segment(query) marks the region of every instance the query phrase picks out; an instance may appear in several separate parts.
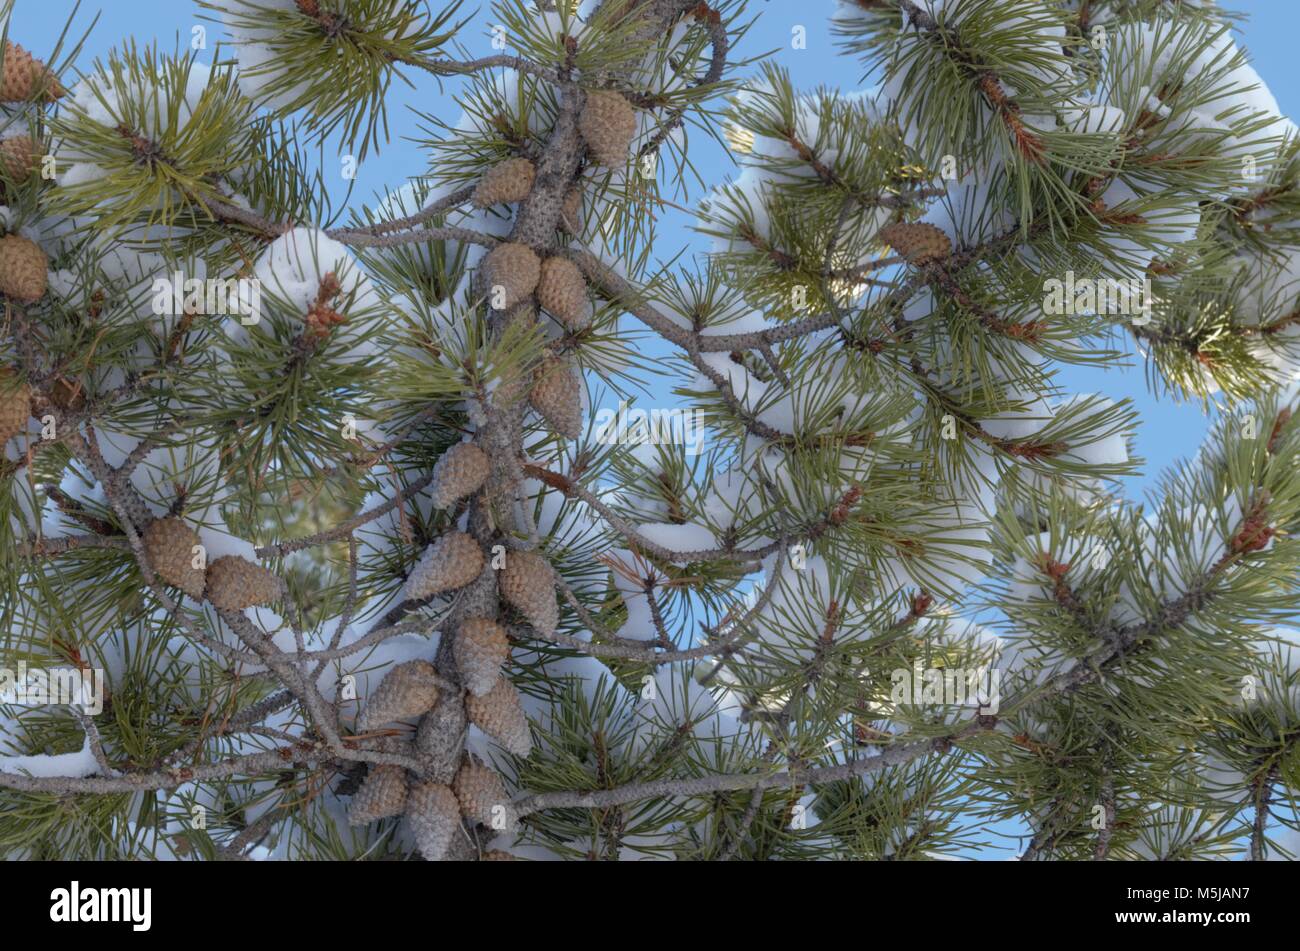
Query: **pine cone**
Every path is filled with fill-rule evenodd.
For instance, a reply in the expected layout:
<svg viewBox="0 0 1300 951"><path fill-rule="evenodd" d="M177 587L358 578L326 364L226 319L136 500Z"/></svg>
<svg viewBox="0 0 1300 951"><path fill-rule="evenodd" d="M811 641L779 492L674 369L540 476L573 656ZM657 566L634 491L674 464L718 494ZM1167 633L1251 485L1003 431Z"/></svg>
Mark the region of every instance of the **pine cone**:
<svg viewBox="0 0 1300 951"><path fill-rule="evenodd" d="M199 535L179 518L169 517L154 520L146 529L143 535L143 542L152 570L165 582L178 588L195 600L202 600L205 588L205 570L193 567L194 547L200 544Z"/></svg>
<svg viewBox="0 0 1300 951"><path fill-rule="evenodd" d="M517 816L501 779L490 767L466 758L453 782L453 788L459 802L461 813L464 817L497 832L510 833L514 831L517 821Z"/></svg>
<svg viewBox="0 0 1300 951"><path fill-rule="evenodd" d="M269 571L239 556L221 556L207 566L206 583L206 597L218 610L231 611L241 611L248 608L272 603L283 593L279 578Z"/></svg>
<svg viewBox="0 0 1300 951"><path fill-rule="evenodd" d="M0 239L0 294L24 302L35 302L45 295L47 287L47 259L45 253L37 244L26 238L15 234L10 234Z"/></svg>
<svg viewBox="0 0 1300 951"><path fill-rule="evenodd" d="M506 851L500 850L488 850L481 855L480 861L514 861L518 860L516 856Z"/></svg>
<svg viewBox="0 0 1300 951"><path fill-rule="evenodd" d="M556 600L554 572L549 563L543 556L533 552L510 552L506 557L506 563L500 578L500 589L503 596L524 615L530 624L545 636L554 634L558 625L558 608Z"/></svg>
<svg viewBox="0 0 1300 951"><path fill-rule="evenodd" d="M880 230L879 238L891 247L910 264L919 265L945 258L951 253L951 243L947 235L936 226L925 223L894 223Z"/></svg>
<svg viewBox="0 0 1300 951"><path fill-rule="evenodd" d="M465 705L470 721L509 752L517 756L527 756L531 749L531 734L516 688L506 679L499 677L492 690L482 697L471 694L466 695Z"/></svg>
<svg viewBox="0 0 1300 951"><path fill-rule="evenodd" d="M590 154L597 164L612 167L621 167L626 164L629 148L636 129L636 115L632 107L622 95L608 91L592 91L587 94L586 101L579 118L579 130L588 147Z"/></svg>
<svg viewBox="0 0 1300 951"><path fill-rule="evenodd" d="M3 62L0 68L0 102L25 102L40 88L43 100L50 101L62 97L66 91L43 62L35 58L18 44L5 40Z"/></svg>
<svg viewBox="0 0 1300 951"><path fill-rule="evenodd" d="M582 385L580 376L571 363L560 358L550 357L544 360L530 391L529 398L531 406L542 416L553 432L570 439L580 438L583 432Z"/></svg>
<svg viewBox="0 0 1300 951"><path fill-rule="evenodd" d="M499 309L510 309L530 296L536 288L540 274L540 261L536 253L524 244L514 243L504 243L497 246L483 258L482 270L490 303ZM498 300L498 287L504 290Z"/></svg>
<svg viewBox="0 0 1300 951"><path fill-rule="evenodd" d="M560 257L551 257L542 262L537 290L538 301L542 308L554 315L569 331L578 331L587 326L587 284L579 268L570 260Z"/></svg>
<svg viewBox="0 0 1300 951"><path fill-rule="evenodd" d="M456 502L476 492L484 483L489 473L490 465L487 455L476 445L462 442L449 448L434 466L431 488L432 503L437 508L448 508Z"/></svg>
<svg viewBox="0 0 1300 951"><path fill-rule="evenodd" d="M444 857L455 833L460 825L459 807L455 795L447 785L427 782L413 786L408 793L405 812L421 855L428 861L439 861Z"/></svg>
<svg viewBox="0 0 1300 951"><path fill-rule="evenodd" d="M394 721L423 715L436 704L439 694L438 686L439 676L433 664L423 660L414 660L394 666L385 676L373 693L368 697L364 708L357 721L357 732L365 732Z"/></svg>
<svg viewBox="0 0 1300 951"><path fill-rule="evenodd" d="M561 218L561 226L571 234L577 234L581 232L584 220L582 211L583 201L583 194L581 186L576 183L568 188L562 201Z"/></svg>
<svg viewBox="0 0 1300 951"><path fill-rule="evenodd" d="M0 167L6 177L15 182L25 181L39 165L40 158L32 139L27 135L17 135L0 140Z"/></svg>
<svg viewBox="0 0 1300 951"><path fill-rule="evenodd" d="M406 598L421 600L436 594L464 587L476 578L482 570L484 561L482 550L472 537L462 532L453 532L441 536L427 548L407 579L406 588Z"/></svg>
<svg viewBox="0 0 1300 951"><path fill-rule="evenodd" d="M0 370L0 447L12 438L25 430L31 415L31 389L26 383L14 384L16 376L11 370Z"/></svg>
<svg viewBox="0 0 1300 951"><path fill-rule="evenodd" d="M527 158L513 158L495 165L484 174L477 185L473 194L472 201L476 207L483 208L498 204L518 202L527 197L532 190L535 178L535 167Z"/></svg>
<svg viewBox="0 0 1300 951"><path fill-rule="evenodd" d="M453 656L467 688L473 694L481 696L489 692L500 674L500 668L509 656L509 642L505 631L499 624L489 618L469 617L460 622L453 645Z"/></svg>
<svg viewBox="0 0 1300 951"><path fill-rule="evenodd" d="M405 810L407 799L407 781L405 768L394 765L378 765L372 764L361 787L352 798L348 811L348 823L352 826L364 826L380 819L399 815Z"/></svg>

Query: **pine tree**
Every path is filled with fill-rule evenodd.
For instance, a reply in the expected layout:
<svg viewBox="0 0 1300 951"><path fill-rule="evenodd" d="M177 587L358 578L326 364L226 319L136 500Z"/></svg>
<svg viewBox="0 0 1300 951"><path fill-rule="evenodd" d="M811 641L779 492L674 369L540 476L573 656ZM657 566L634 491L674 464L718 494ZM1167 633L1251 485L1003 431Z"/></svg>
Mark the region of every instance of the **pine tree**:
<svg viewBox="0 0 1300 951"><path fill-rule="evenodd" d="M998 853L990 828L1020 829L1022 859L1289 858L1300 823L1300 639L1285 624L1300 607L1300 141L1231 37L1232 17L1210 3L1102 0L845 0L832 21L847 63L879 81L871 93L796 89L778 57L747 59L745 0L497 0L502 52L464 60L460 7L385 0L199 0L233 44L212 58L128 42L81 70L72 34L42 58L6 43L0 258L2 668L64 673L76 703L21 705L13 676L0 685L0 854L12 857L903 859ZM1218 418L1211 439L1142 503L1123 496L1137 414L1128 403L1064 392L1057 377L1068 366L1119 367L1136 353L1159 397L1198 400ZM388 144L387 93L394 82L455 87L463 116L424 116L428 168L374 207L335 207L313 148L366 156ZM594 423L601 386L624 398L666 367L704 442L637 439ZM656 211L686 200L714 251L700 260L677 258L656 236ZM689 144L707 135L731 144L740 174L696 191ZM670 358L637 357L647 331Z"/></svg>

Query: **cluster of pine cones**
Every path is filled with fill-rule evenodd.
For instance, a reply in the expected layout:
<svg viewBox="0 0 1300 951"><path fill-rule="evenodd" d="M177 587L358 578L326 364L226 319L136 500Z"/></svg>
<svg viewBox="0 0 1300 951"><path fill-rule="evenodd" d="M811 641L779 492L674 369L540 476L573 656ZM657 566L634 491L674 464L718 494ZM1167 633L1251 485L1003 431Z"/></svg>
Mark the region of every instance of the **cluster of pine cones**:
<svg viewBox="0 0 1300 951"><path fill-rule="evenodd" d="M48 262L43 250L34 242L16 233L0 237L0 295L19 303L30 303L40 300L46 293L48 277ZM32 413L32 391L26 384L18 381L15 372L0 367L0 446L25 430Z"/></svg>
<svg viewBox="0 0 1300 951"><path fill-rule="evenodd" d="M447 746L428 735L433 730L456 730L458 712L465 718L512 755L524 757L531 751L531 733L517 690L502 670L509 657L508 633L494 617L465 616L445 631L461 685L455 685L426 660L411 661L392 668L369 698L356 723L360 734L399 720L422 716L414 747ZM425 860L443 859L464 822L504 834L513 830L517 821L504 785L494 769L463 752L454 776L416 777L399 765L372 765L351 799L348 820L356 826L404 814ZM481 276L493 307L534 317L533 303L574 335L586 329L590 321L586 279L576 264L562 254L543 256L523 242L503 242L490 251L481 263ZM466 532L450 531L429 544L408 576L404 593L407 599L422 600L466 587L483 573L486 558L478 542ZM498 574L500 596L542 636L554 635L559 619L554 570L543 554L511 550ZM578 366L568 357L548 352L532 379L527 401L553 431L567 438L578 438L583 430L582 379ZM626 99L615 91L588 92L578 125L591 164L619 167L625 166L636 129L636 114ZM481 491L492 476L488 454L470 441L452 446L435 465L430 491L434 506L445 509ZM538 168L526 157L512 157L486 171L473 191L472 202L479 209L525 201L534 189ZM565 191L560 208L560 227L578 234L582 225L582 190L576 182ZM385 736L377 748L392 751L401 742ZM484 859L510 858L509 853L489 852Z"/></svg>
<svg viewBox="0 0 1300 951"><path fill-rule="evenodd" d="M349 819L360 826L381 818L406 815L422 855L432 861L444 856L463 820L500 832L512 831L516 821L503 783L490 767L466 755L451 783L415 780L401 766L373 765L352 799ZM526 756L531 748L531 735L518 692L501 670L509 655L509 640L503 627L492 617L466 617L451 631L453 656L465 692L463 703L467 719L514 756ZM508 311L532 301L571 333L580 333L590 324L586 282L579 268L564 255L542 257L526 244L508 241L495 247L482 261L481 273L493 304ZM405 597L419 600L466 587L483 572L485 561L481 546L465 531L444 533L425 550L406 581ZM395 720L427 715L438 703L441 678L431 663L415 661L392 668L368 702L357 723L359 731L372 730ZM553 570L544 556L534 552L509 552L499 575L498 588L505 601L543 635L555 634L559 617ZM553 431L567 438L579 438L583 427L581 374L572 359L548 353L535 375L528 394L529 403ZM635 112L622 95L612 92L591 92L580 116L579 128L592 163L609 166L625 165L636 126ZM489 457L474 443L461 443L448 450L435 466L430 492L434 505L445 509L480 491L491 475ZM534 188L538 170L529 159L515 156L492 167L478 182L471 200L479 208L524 201ZM560 226L576 234L582 227L582 190L575 182L563 195ZM484 858L509 858L508 853L488 853Z"/></svg>
<svg viewBox="0 0 1300 951"><path fill-rule="evenodd" d="M443 677L431 662L417 659L391 668L368 699L355 724L360 735L402 720L422 718L414 746L424 748L425 732L448 729L448 721L434 714L443 699L509 753L524 758L532 748L531 733L518 691L502 670L509 657L509 638L503 625L493 617L467 616L447 632L460 686ZM425 859L442 859L464 821L485 827L495 834L513 831L516 821L504 784L492 768L463 753L455 776L443 776L444 782L411 776L405 768L388 764L372 765L350 801L349 821L356 826L404 814ZM486 561L479 543L466 532L448 531L429 545L407 578L405 597L423 599L465 587L481 575ZM555 633L559 618L554 571L544 556L534 552L514 551L507 553L497 581L502 598L543 635ZM430 493L437 506L448 507L482 489L490 474L489 458L478 446L467 442L450 447L435 465ZM379 750L396 753L401 742L386 736L379 739ZM488 854L484 858L509 858L508 853Z"/></svg>
<svg viewBox="0 0 1300 951"><path fill-rule="evenodd" d="M380 819L406 815L422 857L431 861L443 858L463 820L501 834L513 831L517 820L504 784L492 768L465 754L449 784L412 777L404 767L386 764L372 765L349 803L349 823L362 826ZM462 700L470 721L513 755L526 756L531 748L531 733L516 689L501 671L509 655L509 638L500 624L490 618L470 617L461 621L453 640L455 661L467 691ZM391 668L368 699L356 723L360 732L376 730L396 721L425 716L438 704L444 690L455 689L429 661L413 660ZM379 751L396 752L403 748L400 740L385 735L375 746ZM504 852L487 858L510 858Z"/></svg>
<svg viewBox="0 0 1300 951"><path fill-rule="evenodd" d="M17 44L6 39L0 61L0 101L8 105L35 101L50 102L63 96L66 92L48 67ZM12 234L0 239L0 294L23 303L35 302L43 297L47 288L48 261L40 247L23 236ZM19 134L0 139L0 171L7 184L17 184L27 179L39 167L40 150L29 134Z"/></svg>
<svg viewBox="0 0 1300 951"><path fill-rule="evenodd" d="M199 535L179 517L157 518L146 527L142 539L149 562L155 573L165 582L176 587L195 600L207 599L217 609L225 611L241 611L251 607L271 604L282 595L281 580L273 573L241 557L230 555L217 558L205 567L195 566L203 563L198 557Z"/></svg>
<svg viewBox="0 0 1300 951"><path fill-rule="evenodd" d="M590 322L586 281L577 265L561 254L542 258L529 246L515 241L497 245L485 258L480 269L494 306L508 311L531 299L570 333L581 333ZM612 91L589 91L577 124L592 164L619 167L625 166L637 123L635 111L623 95ZM528 394L529 403L552 431L570 440L580 437L583 426L581 373L575 363L567 357L551 354L539 368ZM536 177L536 168L527 158L515 157L493 166L482 178L474 190L473 201L478 208L521 201L531 193ZM562 226L575 234L581 229L582 191L576 182L565 192L560 215Z"/></svg>
<svg viewBox="0 0 1300 951"><path fill-rule="evenodd" d="M0 295L19 303L34 303L44 297L48 286L48 259L38 244L18 234L0 236ZM0 102L11 104L54 101L66 92L48 67L17 44L6 39L0 61ZM25 430L32 413L30 387L18 380L13 371L0 367L0 446ZM40 149L28 134L19 134L0 139L0 186L4 188L23 182L35 172L40 162Z"/></svg>
<svg viewBox="0 0 1300 951"><path fill-rule="evenodd" d="M65 90L47 66L17 44L6 39L0 64L0 102L7 104L18 104L36 101L51 102L63 96ZM29 134L17 134L0 139L0 171L6 182L15 184L25 181L37 168L40 162L40 150ZM31 300L38 299L41 294L36 294Z"/></svg>
<svg viewBox="0 0 1300 951"><path fill-rule="evenodd" d="M357 732L379 731L396 721L424 717L421 729L438 725L429 714L451 690L468 720L514 756L528 756L533 741L518 691L502 671L510 653L506 629L493 617L469 616L456 623L451 646L460 685L442 676L432 662L415 660L392 667L368 699L357 721ZM492 768L464 752L454 775L446 783L413 776L402 766L372 764L350 800L349 820L354 826L405 814L425 859L442 859L463 821L508 833L518 822L502 780ZM273 603L284 594L278 576L240 556L222 556L205 565L198 533L179 516L156 517L141 533L145 554L156 576L189 597L231 612ZM591 319L586 282L578 266L562 254L543 257L525 243L505 242L492 249L481 265L486 284L500 296L492 302L507 310L532 300L572 335L586 330ZM559 619L554 571L541 553L509 552L497 582L503 599L542 635L555 634ZM481 575L485 561L481 547L469 534L453 530L429 545L407 579L406 597L419 600L465 587ZM624 96L614 91L588 91L577 123L590 165L625 167L637 124L635 111ZM533 376L528 402L553 431L569 439L582 434L581 374L573 359L549 352ZM19 303L38 302L48 290L48 260L38 244L16 233L0 237L0 295ZM488 455L469 441L450 448L435 466L430 492L435 506L446 509L482 490L492 473ZM0 102L53 101L66 93L49 68L17 45L6 41L0 66ZM493 166L477 184L471 201L479 208L521 202L532 192L538 171L530 159L516 156ZM12 371L0 368L0 442L24 430L32 410L32 392ZM0 174L7 183L23 181L37 169L40 150L28 135L0 139ZM577 181L564 192L559 227L577 235L583 226L583 192ZM389 734L371 742L384 752L398 752L403 744ZM484 859L512 858L508 853L488 852Z"/></svg>

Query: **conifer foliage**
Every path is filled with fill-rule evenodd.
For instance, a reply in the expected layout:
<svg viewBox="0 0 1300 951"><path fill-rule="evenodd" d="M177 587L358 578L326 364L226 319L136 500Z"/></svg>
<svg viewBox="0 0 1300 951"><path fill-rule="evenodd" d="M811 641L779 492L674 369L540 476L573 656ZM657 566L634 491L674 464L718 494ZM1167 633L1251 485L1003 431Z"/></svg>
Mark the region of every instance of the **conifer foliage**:
<svg viewBox="0 0 1300 951"><path fill-rule="evenodd" d="M1292 858L1300 825L1300 638L1288 625L1300 605L1300 139L1235 41L1232 16L1211 3L1144 0L844 0L832 15L846 68L875 82L868 90L796 89L781 60L744 46L751 18L792 13L742 0L496 0L491 50L459 4L400 0L198 0L196 12L228 44L206 54L125 41L98 62L83 62L75 34L34 53L6 38L0 66L0 307L0 668L65 673L72 700L23 704L17 678L0 684L0 854L16 858L833 859L1019 855L1021 859ZM1062 369L1143 363L1154 396L1199 401L1218 418L1210 440L1143 502L1124 497L1137 414L1127 402L1063 390ZM452 90L462 114L420 116L428 165L374 206L337 202L330 149L362 162L390 141L387 97L396 84ZM610 439L596 412L669 371L701 441ZM712 252L685 259L657 234L658 216L687 205ZM726 142L739 170L729 181L701 182L690 152Z"/></svg>

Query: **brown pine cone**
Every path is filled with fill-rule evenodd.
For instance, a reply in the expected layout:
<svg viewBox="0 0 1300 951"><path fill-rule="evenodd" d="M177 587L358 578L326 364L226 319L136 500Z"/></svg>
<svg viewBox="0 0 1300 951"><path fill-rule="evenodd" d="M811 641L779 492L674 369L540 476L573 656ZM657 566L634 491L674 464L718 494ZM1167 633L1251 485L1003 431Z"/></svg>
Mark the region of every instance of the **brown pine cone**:
<svg viewBox="0 0 1300 951"><path fill-rule="evenodd" d="M17 376L12 370L0 369L0 447L26 429L31 415L31 388L25 383L16 383Z"/></svg>
<svg viewBox="0 0 1300 951"><path fill-rule="evenodd" d="M445 452L434 466L433 479L430 490L433 505L437 508L448 508L456 502L476 492L483 484L489 475L490 463L486 453L472 443L463 442L452 446Z"/></svg>
<svg viewBox="0 0 1300 951"><path fill-rule="evenodd" d="M919 265L946 258L951 252L951 242L945 233L935 226L927 223L894 223L880 230L879 239L891 247L910 264Z"/></svg>
<svg viewBox="0 0 1300 951"><path fill-rule="evenodd" d="M269 571L239 556L230 555L217 558L208 565L206 577L206 597L218 610L231 611L241 611L251 607L271 604L282 595L282 586L279 578Z"/></svg>
<svg viewBox="0 0 1300 951"><path fill-rule="evenodd" d="M35 58L18 44L5 40L3 62L0 66L0 102L17 102L28 101L39 89L42 100L49 101L62 97L66 92L57 79L43 62Z"/></svg>
<svg viewBox="0 0 1300 951"><path fill-rule="evenodd" d="M448 786L436 783L427 782L414 785L408 792L405 813L415 838L418 849L426 861L439 861L444 857L455 833L460 826L459 804L454 793Z"/></svg>
<svg viewBox="0 0 1300 951"><path fill-rule="evenodd" d="M525 158L512 158L495 165L484 174L477 185L473 194L472 201L476 207L483 208L499 204L519 202L527 197L532 190L535 178L535 168L532 162Z"/></svg>
<svg viewBox="0 0 1300 951"><path fill-rule="evenodd" d="M530 405L545 421L553 432L570 439L579 439L583 432L582 385L581 377L572 363L562 358L550 357L543 360L529 394Z"/></svg>
<svg viewBox="0 0 1300 951"><path fill-rule="evenodd" d="M469 693L465 699L465 705L470 721L509 752L517 756L527 756L531 749L531 733L516 689L506 678L499 678L491 691L480 697Z"/></svg>
<svg viewBox="0 0 1300 951"><path fill-rule="evenodd" d="M499 776L490 767L467 757L453 783L453 789L459 802L462 815L473 822L487 827L497 832L510 833L514 831L517 821L517 815L511 804L509 796Z"/></svg>
<svg viewBox="0 0 1300 951"><path fill-rule="evenodd" d="M434 665L425 660L412 660L398 665L389 670L373 693L368 697L364 708L357 721L358 732L365 732L395 721L423 715L436 704L439 694L438 683L440 678Z"/></svg>
<svg viewBox="0 0 1300 951"><path fill-rule="evenodd" d="M590 155L597 164L612 167L623 167L627 161L629 148L636 131L636 117L634 109L621 94L609 91L590 91L587 95L585 104L579 117L579 130L588 147Z"/></svg>
<svg viewBox="0 0 1300 951"><path fill-rule="evenodd" d="M540 274L540 259L528 246L518 243L504 243L496 246L484 258L481 266L485 288L491 306L503 310L510 309L534 293Z"/></svg>
<svg viewBox="0 0 1300 951"><path fill-rule="evenodd" d="M545 637L554 634L558 626L558 612L554 571L545 557L535 552L508 552L500 578L500 591L507 601L523 614L530 624Z"/></svg>
<svg viewBox="0 0 1300 951"><path fill-rule="evenodd" d="M205 570L192 566L195 555L193 549L200 544L199 534L181 520L173 516L154 520L145 530L142 539L151 568L166 583L176 587L195 600L202 600L205 588Z"/></svg>
<svg viewBox="0 0 1300 951"><path fill-rule="evenodd" d="M25 181L38 167L40 158L32 139L27 135L17 135L0 140L0 168L8 179L15 182Z"/></svg>
<svg viewBox="0 0 1300 951"><path fill-rule="evenodd" d="M542 262L537 290L538 304L553 315L570 331L580 331L588 325L587 300L587 284L579 268L570 260L560 257L551 257Z"/></svg>
<svg viewBox="0 0 1300 951"><path fill-rule="evenodd" d="M361 787L352 798L348 811L348 823L352 826L363 826L378 820L402 814L406 806L408 786L405 769L399 766L371 764Z"/></svg>
<svg viewBox="0 0 1300 951"><path fill-rule="evenodd" d="M509 642L505 630L492 619L481 617L469 617L460 622L453 645L453 655L458 669L467 688L471 693L481 696L489 692L500 674L500 669L509 656Z"/></svg>
<svg viewBox="0 0 1300 951"><path fill-rule="evenodd" d="M48 274L48 262L44 252L35 242L16 234L10 234L0 239L0 294L22 302L34 302L42 298L47 290Z"/></svg>
<svg viewBox="0 0 1300 951"><path fill-rule="evenodd" d="M462 532L451 532L440 537L427 548L407 579L406 588L406 597L414 600L422 600L436 594L461 588L473 581L482 570L484 561L482 550L472 537Z"/></svg>
<svg viewBox="0 0 1300 951"><path fill-rule="evenodd" d="M488 850L481 854L480 861L518 861L517 857L511 853L501 850Z"/></svg>

